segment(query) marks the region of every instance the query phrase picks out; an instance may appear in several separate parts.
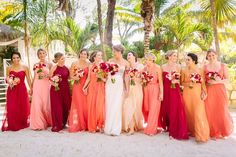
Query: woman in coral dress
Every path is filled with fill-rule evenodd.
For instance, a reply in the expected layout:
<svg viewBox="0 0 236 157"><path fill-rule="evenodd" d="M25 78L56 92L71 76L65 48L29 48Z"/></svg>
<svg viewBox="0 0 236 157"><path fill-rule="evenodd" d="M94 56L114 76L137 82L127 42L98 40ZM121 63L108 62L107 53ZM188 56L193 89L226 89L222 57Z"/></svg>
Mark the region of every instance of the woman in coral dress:
<svg viewBox="0 0 236 157"><path fill-rule="evenodd" d="M137 54L134 52L129 52L127 55L127 60L129 61L130 65L130 70L128 71L128 75L130 79L129 92L127 97L125 98L123 106L123 130L128 133L128 135L134 134L134 131L138 131L143 129L143 120L142 109L143 97L143 93L141 81L139 77L140 73L143 69L145 67L141 64L137 62Z"/></svg>
<svg viewBox="0 0 236 157"><path fill-rule="evenodd" d="M229 103L226 91L225 84L229 82L228 79L229 78L227 69L226 65L222 64L221 62L217 61L217 55L215 51L210 49L207 53L207 60L210 62L204 67L205 73L205 75L207 83L207 91L208 95L205 101L206 107L206 111L209 125L210 129L210 136L213 138L223 138L228 136L232 133L233 129L233 122L228 109L228 105ZM212 73L216 73L216 76L208 76Z"/></svg>
<svg viewBox="0 0 236 157"><path fill-rule="evenodd" d="M72 99L69 117L68 124L69 122L69 132L73 132L84 131L88 129L87 122L88 124L88 114L87 97L84 93L83 91L83 87L87 78L88 74L89 61L87 61L88 55L89 54L87 49L82 49L79 54L79 58L77 62L72 63L70 70L70 75L74 82L72 89ZM81 78L77 76L76 71L80 71L84 74L81 75Z"/></svg>
<svg viewBox="0 0 236 157"><path fill-rule="evenodd" d="M45 57L46 59L47 54L44 49L40 49L37 51L37 55L39 59L39 63L34 64L34 72L33 87L33 91L31 107L30 118L30 128L34 130L42 130L47 129L47 127L51 126L52 121L51 118L50 94L50 92L49 71L52 66L52 64L46 62Z"/></svg>
<svg viewBox="0 0 236 157"><path fill-rule="evenodd" d="M50 95L52 122L52 129L50 129L54 132L58 132L62 130L65 126L67 124L67 120L71 103L71 99L69 83L68 81L69 77L69 69L64 65L65 61L65 56L61 53L59 52L54 55L54 62L58 64L57 65L53 67L50 71L51 80L52 84L50 90ZM52 83L54 82L56 82L57 83Z"/></svg>
<svg viewBox="0 0 236 157"><path fill-rule="evenodd" d="M123 46L119 45L115 45L114 47L113 45L113 51L114 57L109 60L109 63L114 63L118 65L118 72L113 75L109 74L108 77L105 87L105 105L106 103L105 109L106 107L105 125L104 130L105 134L115 136L120 135L122 128L122 106L125 94L124 92L125 90L127 94L127 82L128 82L125 78L125 69L129 67L129 65L127 61L122 58L122 53L123 55L124 50ZM112 79L114 80L116 81L112 81Z"/></svg>
<svg viewBox="0 0 236 157"><path fill-rule="evenodd" d="M145 65L146 63L144 70L153 76L153 78L145 87L144 85L143 92L144 96L143 103L143 111L144 119L147 124L146 128L144 129L144 133L148 135L155 135L157 132L158 126L158 122L161 104L161 102L163 99L163 91L162 72L160 66L156 65L155 62L156 58L154 54L150 53L146 53L148 54L145 54Z"/></svg>
<svg viewBox="0 0 236 157"><path fill-rule="evenodd" d="M180 65L176 64L177 58L177 53L171 50L166 53L166 58L168 62L162 66L163 74L164 94L164 98L162 102L161 107L160 119L162 128L166 131L169 131L169 134L170 138L173 138L181 140L182 139L188 139L188 130L187 123L184 106L183 99L182 97L179 82L180 84Z"/></svg>
<svg viewBox="0 0 236 157"><path fill-rule="evenodd" d="M183 96L185 107L185 109L190 136L194 136L197 142L206 142L209 138L209 127L206 115L205 106L204 101L207 95L204 80L204 76L203 71L199 68L197 67L198 59L197 55L193 54L194 53L189 53L186 58L186 65L187 65L186 69L183 69L181 73L181 80L182 84L184 87L183 92ZM195 76L194 79L190 75Z"/></svg>
<svg viewBox="0 0 236 157"><path fill-rule="evenodd" d="M8 67L7 68L7 82L9 85L7 90L6 101L6 116L3 120L2 131L17 131L21 129L27 128L29 125L29 120L30 106L27 89L24 80L25 82L25 77L26 77L28 85L29 85L31 90L31 83L29 71L28 67L25 66L20 63L21 57L20 53L18 52L13 52L11 55L12 65Z"/></svg>
<svg viewBox="0 0 236 157"><path fill-rule="evenodd" d="M98 82L98 77L94 71L95 67L99 66L102 62L103 53L100 51L95 51L91 54L90 58L90 62L92 63L89 68L89 73L85 84L83 90L84 92L87 96L88 116L88 131L93 132L93 133L97 131L102 132L104 127L105 115L105 83L106 79L105 78L101 78Z"/></svg>

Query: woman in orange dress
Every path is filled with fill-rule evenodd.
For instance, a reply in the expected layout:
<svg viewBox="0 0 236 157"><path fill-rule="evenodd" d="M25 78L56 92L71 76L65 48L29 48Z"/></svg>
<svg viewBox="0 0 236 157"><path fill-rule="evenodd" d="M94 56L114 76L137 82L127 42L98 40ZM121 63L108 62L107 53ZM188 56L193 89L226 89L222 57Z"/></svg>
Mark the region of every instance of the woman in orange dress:
<svg viewBox="0 0 236 157"><path fill-rule="evenodd" d="M102 58L103 54L101 51L95 51L91 54L90 58L90 62L92 63L89 67L89 73L83 89L84 92L87 96L88 116L88 131L95 133L97 131L103 132L102 131L104 127L105 113L105 79L100 81L97 81L98 78L97 77L96 73L93 72L93 69L97 66L102 62Z"/></svg>
<svg viewBox="0 0 236 157"><path fill-rule="evenodd" d="M198 59L197 55L193 54L194 53L189 53L186 58L186 63L187 67L181 71L181 80L182 84L184 87L183 92L183 96L185 107L186 116L188 125L188 128L190 135L195 137L197 142L206 142L209 138L209 128L205 110L205 106L204 101L207 95L204 81L204 77L203 70L197 67ZM193 76L195 76L195 79L193 79Z"/></svg>
<svg viewBox="0 0 236 157"><path fill-rule="evenodd" d="M30 118L30 128L33 130L40 130L47 129L47 127L51 126L52 122L51 114L50 97L50 91L49 72L50 68L51 70L52 64L47 62L45 58L46 58L47 54L44 49L40 49L37 51L37 55L39 59L39 62L34 65L34 72L33 87L33 91L31 107Z"/></svg>
<svg viewBox="0 0 236 157"><path fill-rule="evenodd" d="M143 111L144 119L147 124L146 128L144 129L144 133L148 135L153 135L157 133L158 123L159 114L160 112L161 102L163 99L163 90L162 71L160 67L161 66L156 65L155 62L156 58L154 54L150 53L146 53L148 54L145 54L145 64L144 71L147 72L153 76L153 78L143 89Z"/></svg>
<svg viewBox="0 0 236 157"><path fill-rule="evenodd" d="M228 78L229 78L227 69L226 65L222 64L221 62L217 61L217 55L215 51L210 49L207 53L207 60L210 62L204 66L205 75L206 79L207 87L207 91L208 95L205 101L206 107L206 111L209 125L210 129L210 136L213 138L223 138L228 136L232 133L233 129L233 122L228 109L228 104L229 104L225 86L225 83L229 83ZM215 77L214 75L215 72Z"/></svg>
<svg viewBox="0 0 236 157"><path fill-rule="evenodd" d="M69 128L69 132L74 132L83 131L87 130L88 114L87 101L87 97L84 93L83 91L83 87L88 75L88 70L89 62L87 59L89 54L87 49L82 49L79 54L79 58L77 62L72 63L70 70L70 76L74 81L74 83L72 89L72 99L69 117L68 120ZM76 76L76 71L80 71L81 69L83 72L83 76L80 78Z"/></svg>

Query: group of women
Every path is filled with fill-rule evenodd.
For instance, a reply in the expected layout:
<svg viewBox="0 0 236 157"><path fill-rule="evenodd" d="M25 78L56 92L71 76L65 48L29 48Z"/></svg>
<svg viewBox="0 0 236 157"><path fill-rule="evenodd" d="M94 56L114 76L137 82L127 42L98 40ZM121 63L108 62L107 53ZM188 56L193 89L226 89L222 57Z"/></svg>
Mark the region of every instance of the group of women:
<svg viewBox="0 0 236 157"><path fill-rule="evenodd" d="M7 81L9 85L7 92L6 116L3 122L2 131L10 130L15 131L29 127L34 130L43 130L51 127L52 132L59 132L68 126L68 132L88 131L93 133L98 132L103 132L109 135L120 135L122 131L131 136L136 131L142 131L148 135L154 135L162 131L169 132L169 137L180 140L184 140L192 136L199 142L206 142L210 137L214 139L227 137L232 133L233 127L232 119L228 110L228 100L225 85L228 81L228 74L226 66L217 60L217 53L213 50L208 50L206 57L208 61L202 69L198 65L198 57L193 53L187 54L185 61L186 65L183 69L177 62L177 53L169 50L166 54L167 63L161 66L155 63L156 59L155 55L151 53L145 54L144 60L144 65L137 61L137 55L133 52L128 52L127 56L127 60L122 57L124 50L123 45L116 45L112 47L113 57L107 61L107 63L118 64L118 70L114 74L108 73L107 77L99 78L94 68L105 62L103 62L103 51L94 51L90 55L87 49L82 49L78 55L78 60L73 63L69 70L65 65L65 56L61 53L55 53L53 61L57 64L53 65L45 60L47 54L43 49L39 49L37 53L39 60L35 65L33 82L31 83L29 68L20 63L21 58L20 53L16 52L12 53L12 65L7 68ZM32 94L32 101L30 105L26 86L24 82L25 76L30 88L30 94ZM143 72L151 76L149 81L144 82ZM74 72L82 69L80 77L76 76ZM12 84L11 78L18 78L21 80ZM70 89L69 79L74 81L71 92ZM131 69L135 69L135 75L130 74ZM40 76L43 70L44 76ZM58 79L56 82L55 75Z"/></svg>

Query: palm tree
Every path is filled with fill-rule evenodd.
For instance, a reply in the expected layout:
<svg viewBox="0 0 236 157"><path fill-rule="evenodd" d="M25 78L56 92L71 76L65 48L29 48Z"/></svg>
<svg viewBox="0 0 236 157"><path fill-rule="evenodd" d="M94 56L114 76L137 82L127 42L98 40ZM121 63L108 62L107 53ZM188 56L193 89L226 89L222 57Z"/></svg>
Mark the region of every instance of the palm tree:
<svg viewBox="0 0 236 157"><path fill-rule="evenodd" d="M91 39L95 38L98 32L98 27L97 25L88 23L85 27L86 28L82 29L77 25L73 19L69 18L68 18L63 21L64 22L58 23L53 24L55 25L51 25L52 30L54 30L55 31L51 31L49 36L50 41L53 40L59 40L63 41L66 45L68 45L70 50L71 50L75 53L79 52L79 51L87 45ZM68 33L69 31L69 35Z"/></svg>
<svg viewBox="0 0 236 157"><path fill-rule="evenodd" d="M150 41L149 39L149 35L152 29L152 24L154 9L154 0L142 0L141 7L141 15L143 19L144 27L144 53L147 53L149 50Z"/></svg>
<svg viewBox="0 0 236 157"><path fill-rule="evenodd" d="M236 4L235 0L200 0L201 4L201 6L205 12L206 17L211 17L211 21L212 27L214 31L214 37L216 50L218 54L219 58L220 56L220 47L218 35L218 27L222 25L236 19L232 19L235 17L236 13Z"/></svg>
<svg viewBox="0 0 236 157"><path fill-rule="evenodd" d="M101 0L97 0L97 8L98 22L99 36L100 38L101 48L104 53L104 40L103 26L102 19L103 21L102 17L101 4ZM104 57L106 60L106 53L103 54L105 55Z"/></svg>

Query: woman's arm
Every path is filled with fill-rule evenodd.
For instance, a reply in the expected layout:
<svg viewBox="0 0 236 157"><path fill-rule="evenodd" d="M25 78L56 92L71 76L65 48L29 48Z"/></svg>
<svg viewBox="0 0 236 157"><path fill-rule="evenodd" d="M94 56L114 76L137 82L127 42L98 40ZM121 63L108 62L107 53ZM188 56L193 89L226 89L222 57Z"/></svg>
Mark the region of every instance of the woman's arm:
<svg viewBox="0 0 236 157"><path fill-rule="evenodd" d="M125 87L126 92L126 96L128 96L130 88L130 78L127 72L127 71L130 67L129 63L126 61L125 62L125 71L123 76Z"/></svg>
<svg viewBox="0 0 236 157"><path fill-rule="evenodd" d="M88 76L83 87L83 91L85 95L87 95L87 91L90 81L90 76L92 68L92 64L91 66L90 64L88 72Z"/></svg>
<svg viewBox="0 0 236 157"><path fill-rule="evenodd" d="M162 101L163 99L163 80L162 71L161 67L157 66L157 72L159 83L159 87L160 91L159 96L159 100Z"/></svg>
<svg viewBox="0 0 236 157"><path fill-rule="evenodd" d="M29 86L30 90L30 94L32 94L32 86L31 81L29 68L26 66L24 66L25 71L26 75L27 82Z"/></svg>
<svg viewBox="0 0 236 157"><path fill-rule="evenodd" d="M50 70L49 75L49 77L52 77L54 72L55 71L57 66L53 66Z"/></svg>

